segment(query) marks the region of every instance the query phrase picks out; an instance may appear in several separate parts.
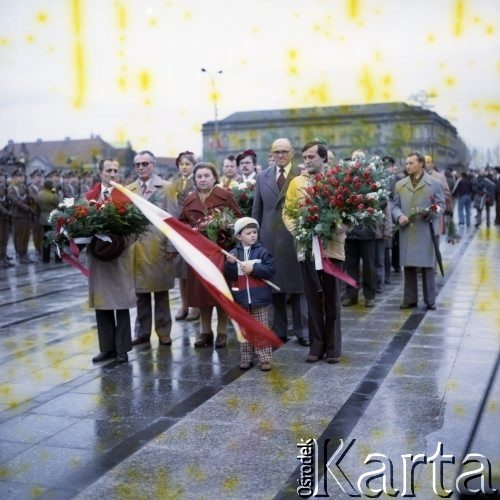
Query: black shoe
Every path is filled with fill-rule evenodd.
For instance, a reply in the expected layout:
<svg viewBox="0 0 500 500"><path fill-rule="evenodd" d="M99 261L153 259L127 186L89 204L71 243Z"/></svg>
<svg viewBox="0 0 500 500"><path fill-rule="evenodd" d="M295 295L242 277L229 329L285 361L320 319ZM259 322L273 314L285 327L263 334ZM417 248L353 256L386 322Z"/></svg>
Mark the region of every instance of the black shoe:
<svg viewBox="0 0 500 500"><path fill-rule="evenodd" d="M413 308L417 307L417 303L406 303L404 302L399 305L400 309L406 309Z"/></svg>
<svg viewBox="0 0 500 500"><path fill-rule="evenodd" d="M434 310L436 309L436 305L434 304L427 304L427 309L430 310Z"/></svg>
<svg viewBox="0 0 500 500"><path fill-rule="evenodd" d="M134 346L144 344L150 344L150 338L148 338L140 336L141 337L137 337L132 340L132 346Z"/></svg>
<svg viewBox="0 0 500 500"><path fill-rule="evenodd" d="M288 341L288 337L279 337L280 340L284 343L286 343Z"/></svg>
<svg viewBox="0 0 500 500"><path fill-rule="evenodd" d="M117 356L115 351L110 351L106 352L101 352L97 355L92 358L92 362L96 363L99 362L114 358Z"/></svg>
<svg viewBox="0 0 500 500"><path fill-rule="evenodd" d="M400 267L396 267L395 269L394 267L394 272L396 273L400 273L401 271Z"/></svg>
<svg viewBox="0 0 500 500"><path fill-rule="evenodd" d="M349 298L345 298L342 302L342 306L347 307L354 305L355 305L358 303L358 299L353 297Z"/></svg>
<svg viewBox="0 0 500 500"><path fill-rule="evenodd" d="M128 361L128 354L126 353L122 353L124 354L118 354L116 357L116 363L127 363Z"/></svg>
<svg viewBox="0 0 500 500"><path fill-rule="evenodd" d="M301 346L308 347L310 346L310 342L308 338L298 338L298 342Z"/></svg>

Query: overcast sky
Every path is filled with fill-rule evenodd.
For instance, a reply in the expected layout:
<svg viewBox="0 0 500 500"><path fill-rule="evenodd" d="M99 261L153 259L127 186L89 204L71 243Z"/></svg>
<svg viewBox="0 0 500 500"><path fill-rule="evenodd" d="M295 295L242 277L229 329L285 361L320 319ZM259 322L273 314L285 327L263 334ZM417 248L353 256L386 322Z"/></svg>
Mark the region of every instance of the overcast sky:
<svg viewBox="0 0 500 500"><path fill-rule="evenodd" d="M189 0L0 0L2 19L0 30L0 148L11 138L17 142L89 137L94 133L111 142L130 140L135 149L150 148L158 155L174 156L186 148L201 153L201 124L214 118L214 104L209 74L199 71L204 66L215 76L219 119L238 111L409 100L410 96L424 90L431 96L432 109L450 121L470 146L489 147L500 143L500 0Z"/></svg>

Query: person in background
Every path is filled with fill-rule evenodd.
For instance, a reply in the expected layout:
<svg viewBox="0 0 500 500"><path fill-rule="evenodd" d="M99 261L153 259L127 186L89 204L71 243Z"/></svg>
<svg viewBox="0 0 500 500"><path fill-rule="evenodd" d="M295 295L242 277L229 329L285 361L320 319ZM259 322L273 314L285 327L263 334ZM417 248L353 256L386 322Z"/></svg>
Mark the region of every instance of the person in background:
<svg viewBox="0 0 500 500"><path fill-rule="evenodd" d="M224 158L223 163L222 170L223 174L220 178L220 186L227 189L232 189L233 187L237 187L242 180L238 172L238 167L236 163L236 159L234 155L229 155Z"/></svg>
<svg viewBox="0 0 500 500"><path fill-rule="evenodd" d="M176 165L179 171L173 182L176 190L179 210L181 210L185 199L195 188L193 173L194 166L196 165L196 158L192 152L188 151L184 151L179 154L176 160ZM187 265L180 255L176 259L174 264L175 276L179 281L179 290L181 302L180 306L175 315L176 320L196 321L200 315L200 308L189 308L187 305Z"/></svg>
<svg viewBox="0 0 500 500"><path fill-rule="evenodd" d="M467 173L462 172L453 190L453 194L458 200L458 205L459 225L464 225L464 222L468 228L471 223L471 203L473 191L473 185Z"/></svg>
<svg viewBox="0 0 500 500"><path fill-rule="evenodd" d="M8 189L8 195L11 205L11 216L13 231L13 238L15 250L21 264L29 264L33 263L28 254L28 249L32 222L34 217L34 211L25 181L25 172L21 169L17 169L12 173L11 180L11 184Z"/></svg>
<svg viewBox="0 0 500 500"><path fill-rule="evenodd" d="M258 321L269 328L269 306L272 302L272 288L261 280L265 279L270 280L275 272L274 259L258 240L258 234L259 226L256 220L249 217L244 217L237 220L234 225L234 233L238 243L226 258L227 260L224 267L226 277L230 280L234 301L244 308ZM254 354L256 354L260 364L261 371L271 371L272 349L271 345L254 348L247 342L240 342L240 369L245 370L250 368L253 363Z"/></svg>
<svg viewBox="0 0 500 500"><path fill-rule="evenodd" d="M8 268L14 265L10 261L7 252L11 217L10 204L7 191L8 191L5 172L4 174L3 170L0 174L0 266L3 268Z"/></svg>
<svg viewBox="0 0 500 500"><path fill-rule="evenodd" d="M39 218L43 233L47 232L52 228L48 220L50 214L53 210L57 209L60 202L59 196L51 180L45 180L42 188L38 194L36 200L37 205L40 210ZM51 244L44 243L42 250L42 263L50 263ZM62 262L62 259L55 252L55 262Z"/></svg>
<svg viewBox="0 0 500 500"><path fill-rule="evenodd" d="M153 325L161 346L170 346L172 342L171 336L172 321L170 307L169 291L174 285L174 272L173 263L178 254L175 248L163 234L151 224L148 231L140 235L134 246L134 272L137 303L137 315L135 325L135 336L131 345L150 344ZM161 179L155 172L156 158L150 150L142 150L135 155L134 164L138 179L127 187L131 191L141 196L154 205L164 210L174 217L178 217L177 193L173 183ZM154 298L154 319L152 304Z"/></svg>
<svg viewBox="0 0 500 500"><path fill-rule="evenodd" d="M240 153L236 156L236 163L240 173L241 178L241 182L246 182L255 183L257 158L256 153L252 150L247 150Z"/></svg>
<svg viewBox="0 0 500 500"><path fill-rule="evenodd" d="M40 219L40 207L37 200L38 195L43 186L43 171L37 169L30 174L30 184L28 185L28 189L30 201L30 205L33 209L32 232L32 239L39 259L42 260L43 246L43 234L44 236L43 224Z"/></svg>

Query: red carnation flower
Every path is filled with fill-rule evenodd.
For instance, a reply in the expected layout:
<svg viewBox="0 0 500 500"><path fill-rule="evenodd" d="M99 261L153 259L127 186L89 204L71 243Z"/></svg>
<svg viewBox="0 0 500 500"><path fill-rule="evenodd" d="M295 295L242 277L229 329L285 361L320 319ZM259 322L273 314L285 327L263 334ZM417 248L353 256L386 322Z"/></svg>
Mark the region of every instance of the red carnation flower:
<svg viewBox="0 0 500 500"><path fill-rule="evenodd" d="M360 203L357 208L360 210L363 210L365 207L365 205Z"/></svg>

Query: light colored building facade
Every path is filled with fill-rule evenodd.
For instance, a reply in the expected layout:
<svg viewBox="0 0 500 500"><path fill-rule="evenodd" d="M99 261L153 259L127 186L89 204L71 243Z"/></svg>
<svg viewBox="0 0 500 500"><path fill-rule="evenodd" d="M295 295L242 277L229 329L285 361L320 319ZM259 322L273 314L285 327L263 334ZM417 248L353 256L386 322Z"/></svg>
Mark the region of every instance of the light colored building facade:
<svg viewBox="0 0 500 500"><path fill-rule="evenodd" d="M468 152L456 129L446 120L433 111L404 103L384 103L376 104L238 112L218 121L217 126L213 120L202 125L204 158L216 160L219 165L226 154L234 154L250 148L257 152L259 162L265 169L271 144L277 137L289 137L299 152L302 144L314 139L324 140L335 153L337 158L348 156L356 149L365 149L371 154L393 156L400 164L410 150L432 155L436 164L441 169L451 168L461 170L468 168ZM217 127L220 134L216 138Z"/></svg>

